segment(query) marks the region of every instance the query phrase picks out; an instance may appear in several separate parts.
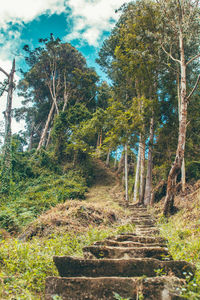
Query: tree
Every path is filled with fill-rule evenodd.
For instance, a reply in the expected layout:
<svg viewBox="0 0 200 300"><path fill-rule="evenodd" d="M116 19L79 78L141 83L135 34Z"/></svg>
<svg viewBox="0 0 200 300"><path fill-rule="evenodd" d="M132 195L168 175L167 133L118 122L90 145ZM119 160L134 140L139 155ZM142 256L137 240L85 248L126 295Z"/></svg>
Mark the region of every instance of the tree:
<svg viewBox="0 0 200 300"><path fill-rule="evenodd" d="M51 34L50 39L40 39L41 47L31 50L27 45L24 48L27 54L26 61L30 68L25 74L19 85L19 89L21 90L21 94L26 98L25 103L31 102L32 104L31 108L25 111L22 107L21 112L26 115L25 117L29 125L29 131L35 130L35 133L32 133L33 136L37 136L38 143L37 148L38 150L46 144L47 138L50 134L54 118L62 111L68 110L69 106L80 102L85 104L90 110L94 110L96 105L95 98L97 89L96 82L98 81L98 77L96 73L93 69L87 67L84 57L73 47L68 43L63 43L57 38L55 40ZM18 116L20 115L20 111L18 109Z"/></svg>
<svg viewBox="0 0 200 300"><path fill-rule="evenodd" d="M12 68L10 73L8 74L4 69L0 68L0 70L7 78L3 87L1 91L1 96L6 89L7 91L7 101L6 110L4 114L5 118L5 134L4 138L3 155L2 171L1 178L1 193L5 194L9 194L10 190L11 172L12 168L11 161L11 138L12 140L11 131L11 118L12 102L14 86L15 61L15 59L14 59L12 64Z"/></svg>
<svg viewBox="0 0 200 300"><path fill-rule="evenodd" d="M167 192L164 207L164 215L166 216L170 214L173 210L175 190L175 180L180 171L184 157L186 139L187 119L187 109L188 103L196 88L200 79L200 75L198 75L196 82L190 93L187 94L187 71L194 61L200 57L199 48L199 34L200 30L199 17L200 10L199 9L199 1L184 0L167 0L169 1L158 0L157 2L160 8L161 13L161 17L164 22L162 22L161 39L161 46L163 50L169 57L173 61L179 65L180 78L180 116L178 138L178 142L175 159L169 173L167 185ZM173 52L177 45L179 45L178 52L178 56ZM197 51L196 55L193 51ZM193 56L189 56L193 54Z"/></svg>

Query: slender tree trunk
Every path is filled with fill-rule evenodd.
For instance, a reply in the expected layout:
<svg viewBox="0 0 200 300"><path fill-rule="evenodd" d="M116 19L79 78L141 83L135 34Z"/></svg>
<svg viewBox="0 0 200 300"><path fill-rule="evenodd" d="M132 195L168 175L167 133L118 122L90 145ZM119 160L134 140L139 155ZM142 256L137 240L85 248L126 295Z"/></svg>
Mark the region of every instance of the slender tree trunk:
<svg viewBox="0 0 200 300"><path fill-rule="evenodd" d="M54 111L55 106L55 102L53 102L50 110L49 113L46 123L41 136L40 141L37 148L37 151L39 151L44 144L46 137L49 125Z"/></svg>
<svg viewBox="0 0 200 300"><path fill-rule="evenodd" d="M1 184L1 192L4 194L9 194L10 190L10 185L12 168L11 161L11 138L12 140L11 131L11 120L12 102L14 86L14 82L15 64L15 59L14 59L12 64L12 68L10 73L8 76L8 85L7 100L7 104L5 114L4 113L5 119L5 136L4 140L3 157L2 169Z"/></svg>
<svg viewBox="0 0 200 300"><path fill-rule="evenodd" d="M185 163L185 159L183 156L183 159L181 169L181 180L182 188L182 192L185 192L186 180L186 176ZM178 103L178 108L179 124L181 121L181 104L180 89L179 74L177 71L177 87Z"/></svg>
<svg viewBox="0 0 200 300"><path fill-rule="evenodd" d="M124 162L124 155L121 155L121 156L118 166L117 174L119 174L122 170L122 165L124 164L123 160ZM123 153L123 150L122 151Z"/></svg>
<svg viewBox="0 0 200 300"><path fill-rule="evenodd" d="M186 135L187 121L187 107L186 84L186 67L183 42L182 30L180 28L179 39L180 50L180 54L181 80L181 119L179 123L178 145L177 146L176 156L173 164L169 173L167 185L167 192L164 205L164 215L167 216L173 211L174 203L175 188L175 184L174 180L176 176L180 172L184 156L185 146Z"/></svg>
<svg viewBox="0 0 200 300"><path fill-rule="evenodd" d="M107 154L106 165L107 166L109 166L110 156L110 149L109 149Z"/></svg>
<svg viewBox="0 0 200 300"><path fill-rule="evenodd" d="M139 203L142 204L144 203L144 197L145 181L145 140L143 136L142 135L141 142L141 151L140 168L140 181L139 198Z"/></svg>
<svg viewBox="0 0 200 300"><path fill-rule="evenodd" d="M117 151L116 149L115 158L114 165L114 169L118 168L117 167Z"/></svg>
<svg viewBox="0 0 200 300"><path fill-rule="evenodd" d="M182 187L182 192L185 192L186 186L186 176L185 163L185 159L183 156L183 159L181 169L181 181L182 185L181 183Z"/></svg>
<svg viewBox="0 0 200 300"><path fill-rule="evenodd" d="M51 134L52 128L50 128L48 135L47 141L46 144L46 148L47 148L50 142L51 138Z"/></svg>
<svg viewBox="0 0 200 300"><path fill-rule="evenodd" d="M137 163L135 176L134 189L134 194L133 201L136 202L137 200L138 193L139 181L140 164L141 156L141 137L140 135L140 140L138 148Z"/></svg>
<svg viewBox="0 0 200 300"><path fill-rule="evenodd" d="M146 206L150 204L152 188L152 150L153 146L154 130L154 120L155 119L151 118L150 125L150 129L149 146L148 156L147 169L146 183L145 192L144 203Z"/></svg>
<svg viewBox="0 0 200 300"><path fill-rule="evenodd" d="M128 192L128 148L126 143L125 145L125 149L124 147L125 151L125 199L127 206L128 204L129 199Z"/></svg>

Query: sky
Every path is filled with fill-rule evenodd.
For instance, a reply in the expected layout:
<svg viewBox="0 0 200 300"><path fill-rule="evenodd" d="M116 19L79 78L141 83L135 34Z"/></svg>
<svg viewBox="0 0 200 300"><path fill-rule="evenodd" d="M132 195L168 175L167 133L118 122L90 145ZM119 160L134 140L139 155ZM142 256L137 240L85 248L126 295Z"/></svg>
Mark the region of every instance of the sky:
<svg viewBox="0 0 200 300"><path fill-rule="evenodd" d="M51 32L63 42L69 42L79 50L85 57L89 67L94 67L99 75L104 79L105 75L95 61L98 55L98 52L105 38L109 36L110 32L115 24L119 17L119 13L115 12L121 5L131 0L16 0L7 0L1 2L0 17L0 67L5 69L8 74L11 68L12 60L15 56L16 60L16 70L24 66L24 54L22 48L26 43L33 48L38 45L38 39L49 37ZM6 99L6 94L0 98L0 123L4 118L2 113L5 109ZM17 123L13 120L12 127L12 131L16 132L24 128L24 122ZM15 93L13 100L13 108L19 107L22 99ZM21 75L17 71L14 79L19 80ZM5 77L0 73L0 82Z"/></svg>

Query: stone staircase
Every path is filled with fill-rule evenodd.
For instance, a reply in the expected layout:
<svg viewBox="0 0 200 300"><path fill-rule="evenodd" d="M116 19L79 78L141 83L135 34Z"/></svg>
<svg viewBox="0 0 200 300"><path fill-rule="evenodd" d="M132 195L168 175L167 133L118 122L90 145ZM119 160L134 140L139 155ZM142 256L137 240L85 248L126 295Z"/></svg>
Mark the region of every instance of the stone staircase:
<svg viewBox="0 0 200 300"><path fill-rule="evenodd" d="M195 268L194 266L184 261L174 261L168 251L165 240L159 236L159 230L155 227L155 223L152 217L145 208L130 206L133 212L132 222L137 225L135 233L122 234L118 236L108 238L100 242L96 242L91 246L83 248L84 254L84 259L64 256L60 257L56 256L53 258L56 266L59 272L60 277L48 277L46 280L45 300L53 300L55 295L59 296L63 300L112 300L117 299L115 295L118 294L124 299L139 300L166 300L185 299L180 296L179 289L184 283L185 274L194 274Z"/></svg>

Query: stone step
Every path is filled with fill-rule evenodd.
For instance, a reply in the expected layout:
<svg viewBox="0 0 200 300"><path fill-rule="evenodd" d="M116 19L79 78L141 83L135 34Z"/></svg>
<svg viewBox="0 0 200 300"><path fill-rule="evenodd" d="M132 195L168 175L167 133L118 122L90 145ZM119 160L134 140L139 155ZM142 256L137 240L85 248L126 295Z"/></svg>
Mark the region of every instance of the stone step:
<svg viewBox="0 0 200 300"><path fill-rule="evenodd" d="M125 247L120 247L102 246L98 246L92 245L94 246L88 246L83 248L84 256L84 258L89 259L96 259L94 258L101 259L106 258L106 259L110 258L117 259L140 258L155 258L161 260L172 260L172 256L169 253L167 248L155 247L150 246L146 247L133 247L129 248Z"/></svg>
<svg viewBox="0 0 200 300"><path fill-rule="evenodd" d="M138 219L131 219L131 223L135 224L136 225L151 225L149 226L154 225L155 225L155 223L152 219L148 219L146 218L142 219L136 218Z"/></svg>
<svg viewBox="0 0 200 300"><path fill-rule="evenodd" d="M166 243L166 240L164 238L160 237L147 236L139 235L133 235L127 234L125 235L121 235L114 237L107 238L110 239L121 242L124 241L128 241L144 243Z"/></svg>
<svg viewBox="0 0 200 300"><path fill-rule="evenodd" d="M184 299L179 296L179 292L173 287L181 287L185 283L181 280L175 277L166 277L144 278L103 277L95 278L85 278L81 277L73 278L49 277L46 280L45 300L52 300L55 295L59 296L63 300L114 300L114 293L116 293L123 298L135 300L137 299L150 300L179 300Z"/></svg>
<svg viewBox="0 0 200 300"><path fill-rule="evenodd" d="M157 226L153 225L139 224L138 225L137 223L136 228L145 229L158 229Z"/></svg>
<svg viewBox="0 0 200 300"><path fill-rule="evenodd" d="M149 214L144 212L137 212L133 213L132 217L133 215L133 218L151 218L153 217Z"/></svg>
<svg viewBox="0 0 200 300"><path fill-rule="evenodd" d="M126 241L122 242L118 242L113 240L102 240L104 241L99 241L94 243L94 245L106 246L121 247L146 247L150 246L155 247L166 247L166 244L162 243L148 243L132 242Z"/></svg>
<svg viewBox="0 0 200 300"><path fill-rule="evenodd" d="M135 230L137 235L138 234L146 236L151 235L156 235L160 233L159 229L155 228L136 228Z"/></svg>
<svg viewBox="0 0 200 300"><path fill-rule="evenodd" d="M186 273L194 274L195 268L192 264L184 261L162 261L157 259L151 258L145 258L123 259L91 259L87 260L65 256L54 256L53 259L61 277L80 277L84 276L89 277L103 277L101 276L110 277L114 276L117 277L137 277L139 276L156 277L157 272L161 272L165 274L172 274L177 277L184 278Z"/></svg>

